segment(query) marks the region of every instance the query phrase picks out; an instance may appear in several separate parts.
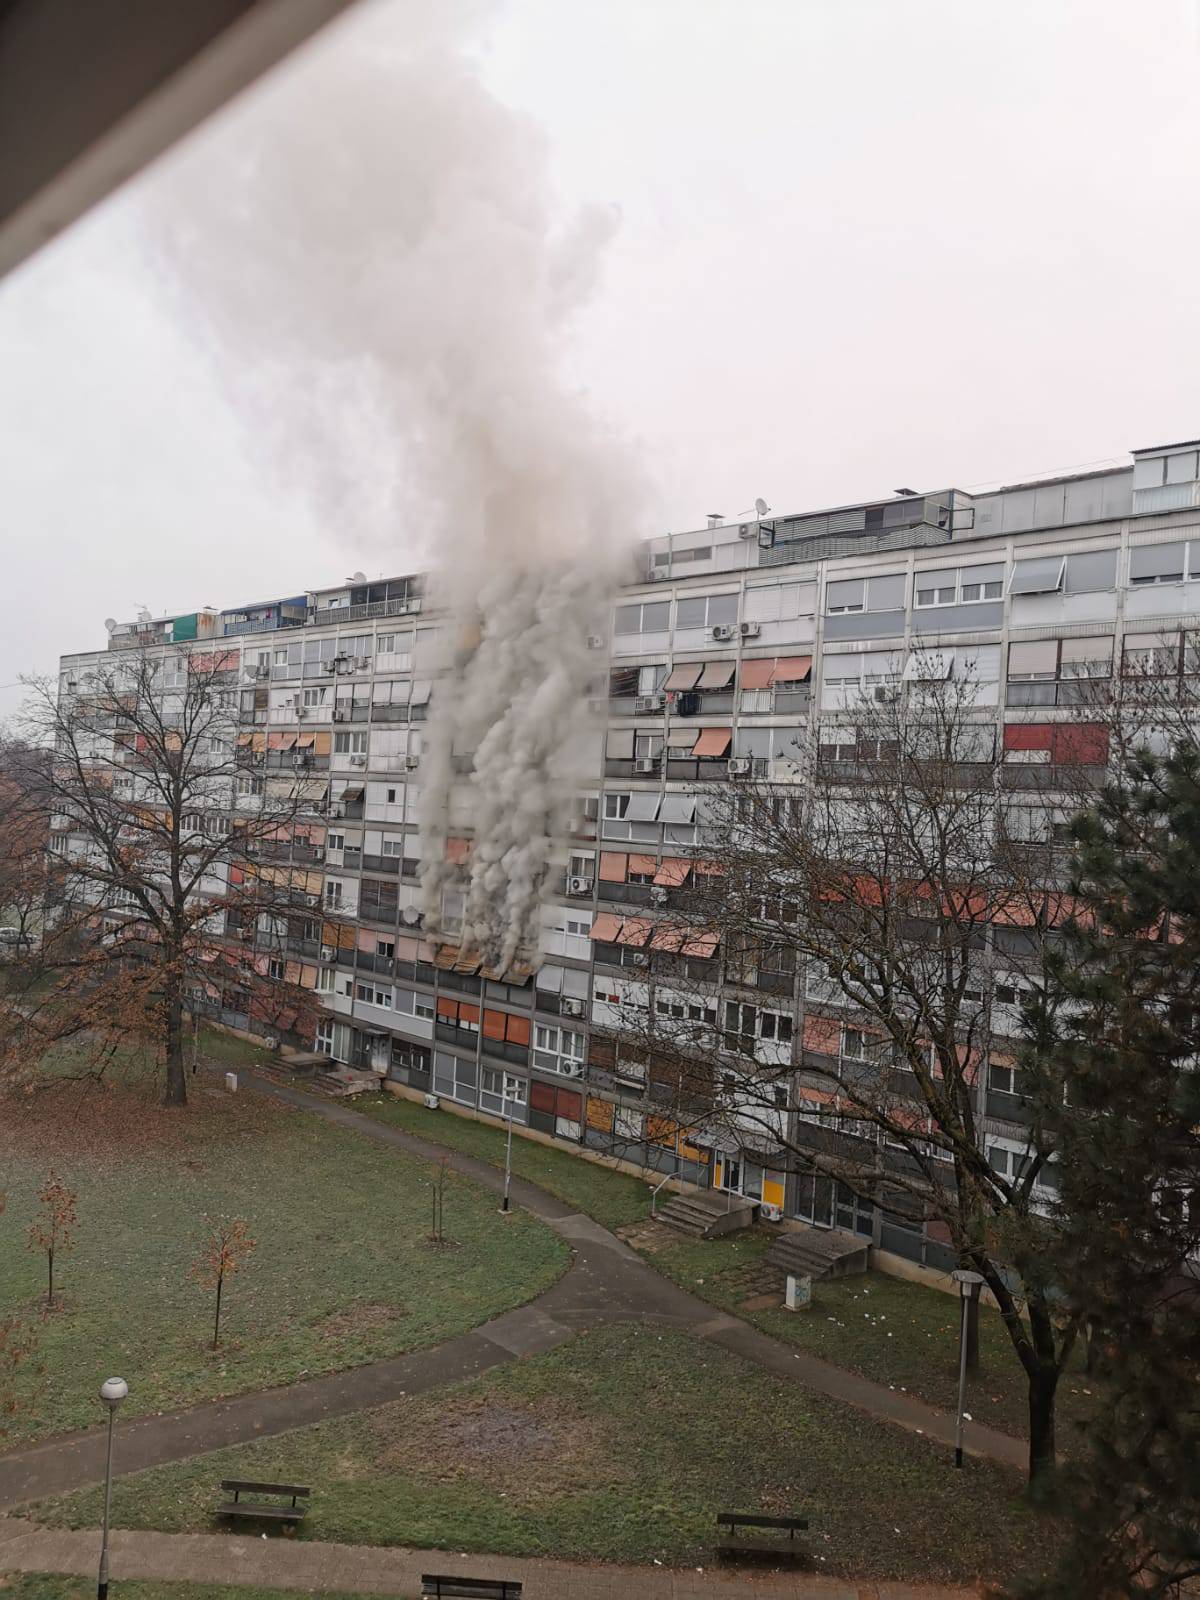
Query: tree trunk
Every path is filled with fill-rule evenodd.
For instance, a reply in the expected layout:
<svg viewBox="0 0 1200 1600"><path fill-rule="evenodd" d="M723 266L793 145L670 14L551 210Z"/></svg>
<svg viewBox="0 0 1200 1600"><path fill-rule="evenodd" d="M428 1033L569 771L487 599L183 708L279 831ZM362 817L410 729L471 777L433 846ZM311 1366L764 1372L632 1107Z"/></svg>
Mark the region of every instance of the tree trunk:
<svg viewBox="0 0 1200 1600"><path fill-rule="evenodd" d="M212 1348L216 1352L219 1342L219 1330L223 1281L223 1273L218 1276L216 1288L216 1307Z"/></svg>
<svg viewBox="0 0 1200 1600"><path fill-rule="evenodd" d="M47 1251L48 1261L48 1293L47 1306L52 1308L53 1302L54 1285L53 1278L54 1254L53 1248Z"/></svg>
<svg viewBox="0 0 1200 1600"><path fill-rule="evenodd" d="M978 1294L974 1294L969 1297L967 1305L966 1338L966 1368L969 1374L977 1374L980 1370L979 1341L979 1322L980 1298Z"/></svg>
<svg viewBox="0 0 1200 1600"><path fill-rule="evenodd" d="M183 1106L187 1104L187 1093L184 1055L182 994L180 979L173 972L167 979L164 998L166 1009L166 1080L164 1102L169 1106Z"/></svg>
<svg viewBox="0 0 1200 1600"><path fill-rule="evenodd" d="M1044 1488L1053 1474L1056 1462L1055 1430L1056 1392L1059 1373L1056 1367L1047 1368L1042 1365L1030 1375L1028 1389L1029 1413L1029 1479L1031 1487L1036 1490Z"/></svg>

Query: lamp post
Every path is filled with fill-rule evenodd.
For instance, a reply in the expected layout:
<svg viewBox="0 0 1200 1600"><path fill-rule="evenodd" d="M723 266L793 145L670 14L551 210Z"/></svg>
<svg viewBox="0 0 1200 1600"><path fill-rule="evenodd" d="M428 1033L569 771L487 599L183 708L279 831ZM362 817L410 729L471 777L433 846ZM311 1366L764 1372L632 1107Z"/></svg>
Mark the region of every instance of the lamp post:
<svg viewBox="0 0 1200 1600"><path fill-rule="evenodd" d="M961 1303L958 1401L955 1440L955 1464L958 1469L963 1467L963 1434L967 1363L967 1330L970 1304L977 1297L985 1279L977 1272L965 1269L955 1269L951 1275L960 1287Z"/></svg>
<svg viewBox="0 0 1200 1600"><path fill-rule="evenodd" d="M122 1378L112 1377L105 1380L100 1389L100 1399L108 1410L108 1426L102 1535L97 1594L99 1600L107 1600L108 1586L108 1533L110 1512L113 1441L115 1417L117 1409L128 1393L128 1385Z"/></svg>

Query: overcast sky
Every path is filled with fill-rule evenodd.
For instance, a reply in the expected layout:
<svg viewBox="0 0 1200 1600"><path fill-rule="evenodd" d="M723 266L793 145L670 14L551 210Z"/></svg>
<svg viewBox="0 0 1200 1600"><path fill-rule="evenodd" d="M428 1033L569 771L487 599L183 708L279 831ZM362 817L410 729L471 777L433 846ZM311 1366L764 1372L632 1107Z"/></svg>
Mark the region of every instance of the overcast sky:
<svg viewBox="0 0 1200 1600"><path fill-rule="evenodd" d="M634 440L654 492L641 533L698 526L710 510L736 515L761 495L778 511L814 508L911 487L963 486L1084 464L1199 432L1200 97L1195 92L1200 37L1196 0L507 0L478 48L487 87L541 123L563 214L587 202L616 205L621 218L592 301L575 325L569 371L597 409ZM415 547L409 529L370 527L357 499L330 506L267 440L254 404L254 330L241 348L204 339L203 288L164 271L155 242L156 219L177 209L179 162L208 184L207 217L219 233L222 183L251 119L272 100L265 84L0 285L0 515L6 620L0 639L0 684L53 665L60 651L101 646L104 618L260 600L338 581L354 569L403 571ZM336 87L340 61L364 36L403 39L408 0L380 0L324 33L281 73L319 70ZM19 693L3 688L0 717L15 709ZM287 433L286 397L274 426Z"/></svg>

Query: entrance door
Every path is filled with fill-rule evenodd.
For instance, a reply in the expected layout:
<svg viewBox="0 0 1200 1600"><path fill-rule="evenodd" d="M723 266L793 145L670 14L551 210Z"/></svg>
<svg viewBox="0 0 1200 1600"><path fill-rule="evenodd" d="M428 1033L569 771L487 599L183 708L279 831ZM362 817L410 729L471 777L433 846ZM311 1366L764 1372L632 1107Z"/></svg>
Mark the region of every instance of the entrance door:
<svg viewBox="0 0 1200 1600"><path fill-rule="evenodd" d="M794 1213L797 1218L810 1222L817 1227L833 1227L833 1210L834 1188L833 1180L828 1177L813 1173L804 1173L799 1176L797 1187L797 1199Z"/></svg>

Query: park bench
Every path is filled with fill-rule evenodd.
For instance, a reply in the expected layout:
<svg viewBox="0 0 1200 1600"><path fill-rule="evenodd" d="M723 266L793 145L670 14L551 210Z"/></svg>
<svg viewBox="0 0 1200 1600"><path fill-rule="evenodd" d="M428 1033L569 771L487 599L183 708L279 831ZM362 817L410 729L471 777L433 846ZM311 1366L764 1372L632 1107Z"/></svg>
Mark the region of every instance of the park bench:
<svg viewBox="0 0 1200 1600"><path fill-rule="evenodd" d="M804 1543L796 1538L796 1533L806 1531L808 1527L807 1519L802 1518L726 1513L719 1513L716 1519L719 1531L716 1546L717 1552L722 1555L756 1554L796 1561L804 1559L807 1553ZM787 1535L783 1538L776 1536L766 1537L760 1534L744 1534L737 1531L744 1528L785 1530Z"/></svg>
<svg viewBox="0 0 1200 1600"><path fill-rule="evenodd" d="M222 1480L221 1490L233 1493L233 1499L220 1504L217 1513L222 1516L272 1519L285 1522L298 1522L307 1515L308 1506L299 1504L299 1499L309 1497L310 1488L302 1486L243 1480ZM260 1496L291 1497L291 1505L285 1505L257 1498L249 1500L240 1499L242 1494Z"/></svg>
<svg viewBox="0 0 1200 1600"><path fill-rule="evenodd" d="M522 1582L513 1580L431 1575L422 1575L421 1600L521 1600Z"/></svg>

